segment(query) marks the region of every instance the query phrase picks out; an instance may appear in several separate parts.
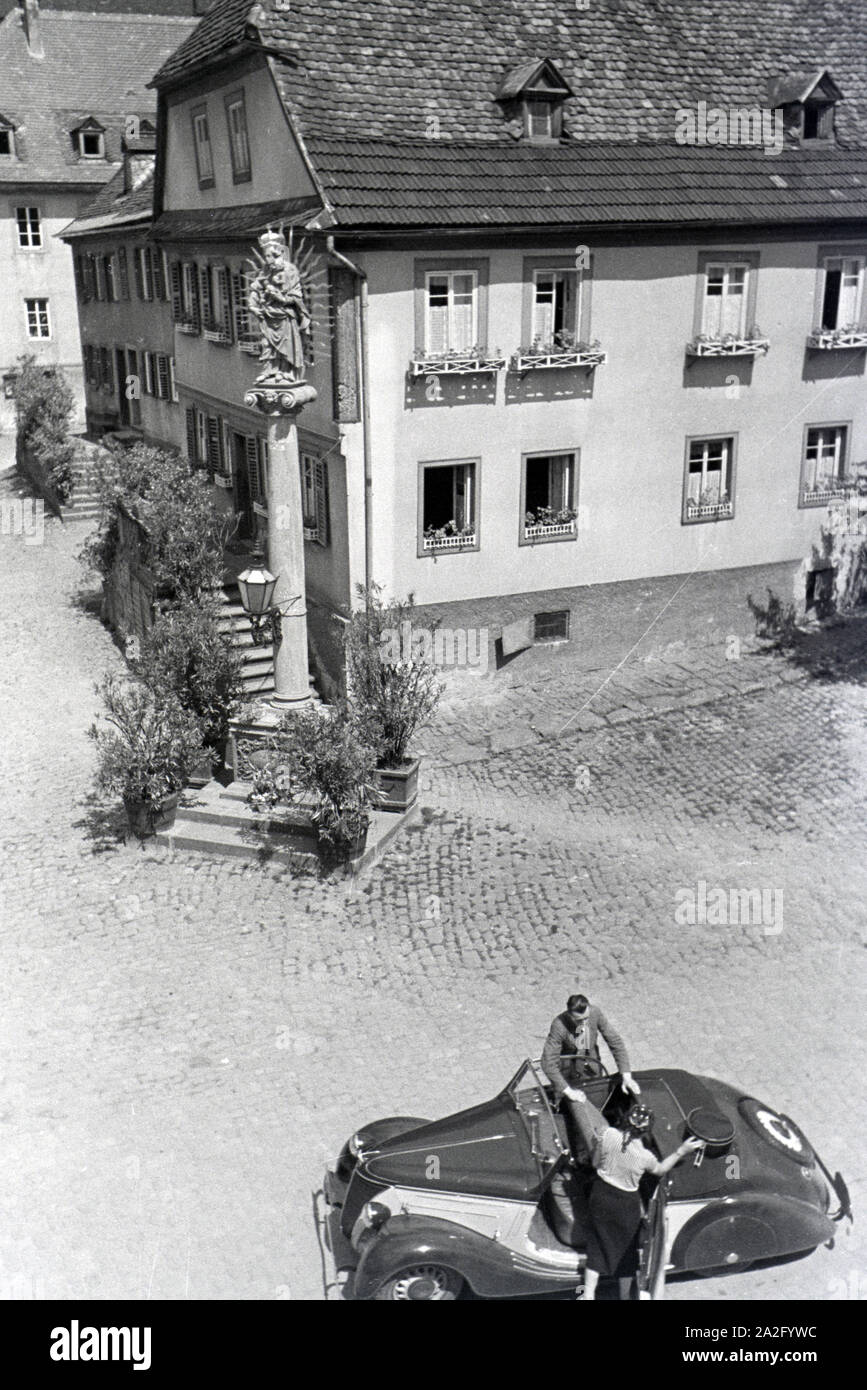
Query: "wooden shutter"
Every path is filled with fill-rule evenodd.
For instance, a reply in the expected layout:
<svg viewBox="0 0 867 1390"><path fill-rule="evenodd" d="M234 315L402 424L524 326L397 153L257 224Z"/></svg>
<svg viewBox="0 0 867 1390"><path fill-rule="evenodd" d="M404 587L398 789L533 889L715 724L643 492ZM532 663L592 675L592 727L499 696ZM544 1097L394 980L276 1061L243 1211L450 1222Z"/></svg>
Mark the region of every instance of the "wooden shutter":
<svg viewBox="0 0 867 1390"><path fill-rule="evenodd" d="M82 265L82 258L80 254L75 254L73 259L76 290L79 300L84 300L84 281Z"/></svg>
<svg viewBox="0 0 867 1390"><path fill-rule="evenodd" d="M214 287L216 316L220 328L231 342L233 336L233 324L231 286L230 274L228 268L224 266L219 266L214 271L215 282Z"/></svg>
<svg viewBox="0 0 867 1390"><path fill-rule="evenodd" d="M212 292L211 269L209 265L202 265L199 269L199 278L201 302L201 320L204 327L211 330L214 326L213 297Z"/></svg>
<svg viewBox="0 0 867 1390"><path fill-rule="evenodd" d="M202 321L202 311L199 276L197 263L193 262L190 266L190 276L189 281L191 293L191 305L193 326L198 333L201 329Z"/></svg>
<svg viewBox="0 0 867 1390"><path fill-rule="evenodd" d="M130 300L129 278L127 256L127 252L125 247L119 247L117 254L118 274L120 298L126 301Z"/></svg>
<svg viewBox="0 0 867 1390"><path fill-rule="evenodd" d="M357 306L355 278L348 270L334 268L329 271L333 327L332 342L333 415L335 420L348 423L360 421L360 403Z"/></svg>
<svg viewBox="0 0 867 1390"><path fill-rule="evenodd" d="M260 482L263 498L267 499L268 494L269 472L269 466L268 445L267 438L261 436L257 436L259 472Z"/></svg>
<svg viewBox="0 0 867 1390"><path fill-rule="evenodd" d="M255 339L256 335L249 311L247 299L248 286L246 274L242 271L236 271L231 273L231 298L233 303L235 335L238 342L249 342Z"/></svg>
<svg viewBox="0 0 867 1390"><path fill-rule="evenodd" d="M329 542L329 510L328 487L328 464L321 460L315 460L315 476L318 542L325 547Z"/></svg>
<svg viewBox="0 0 867 1390"><path fill-rule="evenodd" d="M156 373L157 393L160 399L166 400L170 400L170 382L169 359L165 354L157 354L156 359Z"/></svg>
<svg viewBox="0 0 867 1390"><path fill-rule="evenodd" d="M162 253L157 248L151 247L149 251L153 297L161 302L166 299L166 291Z"/></svg>
<svg viewBox="0 0 867 1390"><path fill-rule="evenodd" d="M207 416L207 423L207 456L209 467L215 472L222 472L222 435L220 417Z"/></svg>
<svg viewBox="0 0 867 1390"><path fill-rule="evenodd" d="M244 443L246 464L252 497L258 502L262 497L262 483L259 466L258 442L256 436L245 436Z"/></svg>
<svg viewBox="0 0 867 1390"><path fill-rule="evenodd" d="M177 323L183 321L183 298L181 268L180 263L173 261L170 267L170 284L172 311L172 320Z"/></svg>
<svg viewBox="0 0 867 1390"><path fill-rule="evenodd" d="M185 413L186 417L186 439L187 457L189 462L194 465L198 462L196 416L196 411L192 406L188 406Z"/></svg>
<svg viewBox="0 0 867 1390"><path fill-rule="evenodd" d="M203 466L207 466L208 456L208 430L207 417L202 411L196 410L196 422L197 444L196 456L199 463Z"/></svg>
<svg viewBox="0 0 867 1390"><path fill-rule="evenodd" d="M133 263L134 279L137 296L141 301L145 299L141 257L141 248L135 247L133 250Z"/></svg>

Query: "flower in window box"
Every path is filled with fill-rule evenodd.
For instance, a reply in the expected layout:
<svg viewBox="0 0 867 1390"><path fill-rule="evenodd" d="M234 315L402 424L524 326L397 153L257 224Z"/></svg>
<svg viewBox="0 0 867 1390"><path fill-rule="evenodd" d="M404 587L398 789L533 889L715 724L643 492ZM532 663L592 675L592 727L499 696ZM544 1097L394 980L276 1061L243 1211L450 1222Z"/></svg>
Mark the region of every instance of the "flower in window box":
<svg viewBox="0 0 867 1390"><path fill-rule="evenodd" d="M530 527L536 524L536 515L531 511L527 511L524 520L526 526Z"/></svg>
<svg viewBox="0 0 867 1390"><path fill-rule="evenodd" d="M556 524L564 524L572 521L576 518L577 514L576 510L570 507L565 507L556 512L555 518Z"/></svg>

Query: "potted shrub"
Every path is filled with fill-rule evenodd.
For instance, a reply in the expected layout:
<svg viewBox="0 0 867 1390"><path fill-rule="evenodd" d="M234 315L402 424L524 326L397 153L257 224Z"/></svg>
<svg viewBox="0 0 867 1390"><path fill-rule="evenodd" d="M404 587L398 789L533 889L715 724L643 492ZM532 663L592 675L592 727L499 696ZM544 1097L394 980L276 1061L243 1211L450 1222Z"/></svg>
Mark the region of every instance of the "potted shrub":
<svg viewBox="0 0 867 1390"><path fill-rule="evenodd" d="M366 602L354 612L345 631L348 682L352 698L352 717L364 741L374 748L382 810L403 811L415 802L418 789L419 759L410 756L411 739L434 712L443 689L433 663L412 639L412 596L404 603L383 603L381 587L374 584L366 591L359 585L359 594Z"/></svg>
<svg viewBox="0 0 867 1390"><path fill-rule="evenodd" d="M339 861L357 859L364 851L372 806L377 804L378 794L374 779L375 751L365 743L345 707L337 707L326 717L311 711L285 716L276 735L269 740L267 761L255 771L249 801L256 811L272 812L282 807L312 806L309 815L324 857Z"/></svg>
<svg viewBox="0 0 867 1390"><path fill-rule="evenodd" d="M173 700L158 697L144 684L123 683L109 674L97 688L105 704L104 729L94 723L88 731L98 750L97 784L100 790L121 794L131 831L141 839L173 824L181 789L202 751L202 727L196 717Z"/></svg>
<svg viewBox="0 0 867 1390"><path fill-rule="evenodd" d="M238 709L244 692L240 657L220 633L214 603L203 606L188 600L160 615L152 628L141 641L138 658L134 665L136 672L157 696L170 696L198 719L202 729L204 756L193 770L189 779L192 786L204 786L210 779L214 765L222 762L229 731L229 722Z"/></svg>

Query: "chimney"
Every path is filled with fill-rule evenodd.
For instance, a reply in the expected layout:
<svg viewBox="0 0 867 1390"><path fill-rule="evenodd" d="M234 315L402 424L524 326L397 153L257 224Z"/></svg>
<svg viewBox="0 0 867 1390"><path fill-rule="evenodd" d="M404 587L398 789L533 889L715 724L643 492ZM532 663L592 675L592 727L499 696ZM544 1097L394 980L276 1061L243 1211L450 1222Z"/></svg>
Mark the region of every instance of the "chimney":
<svg viewBox="0 0 867 1390"><path fill-rule="evenodd" d="M23 14L23 23L29 51L32 57L40 59L44 57L40 23L40 16L38 0L18 0Z"/></svg>

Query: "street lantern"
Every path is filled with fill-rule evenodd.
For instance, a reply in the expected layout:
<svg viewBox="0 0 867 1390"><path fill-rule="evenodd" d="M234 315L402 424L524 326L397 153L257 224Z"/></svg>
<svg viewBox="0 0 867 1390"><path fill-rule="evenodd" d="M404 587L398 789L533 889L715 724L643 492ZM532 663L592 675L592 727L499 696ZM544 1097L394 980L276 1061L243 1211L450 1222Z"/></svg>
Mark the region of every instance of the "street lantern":
<svg viewBox="0 0 867 1390"><path fill-rule="evenodd" d="M262 552L255 552L249 567L237 576L237 582L242 606L251 623L253 642L261 646L269 641L280 641L280 609L275 607L272 602L279 576L275 576L265 567Z"/></svg>

